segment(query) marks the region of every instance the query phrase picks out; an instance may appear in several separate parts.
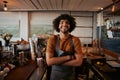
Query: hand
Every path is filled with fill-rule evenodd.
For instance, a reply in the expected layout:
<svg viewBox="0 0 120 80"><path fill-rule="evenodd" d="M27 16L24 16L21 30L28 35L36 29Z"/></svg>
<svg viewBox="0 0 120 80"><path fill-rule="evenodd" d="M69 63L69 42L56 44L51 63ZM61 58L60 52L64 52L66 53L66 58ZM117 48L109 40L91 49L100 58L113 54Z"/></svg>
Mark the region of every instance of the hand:
<svg viewBox="0 0 120 80"><path fill-rule="evenodd" d="M65 52L60 55L61 56L72 55L73 57L74 53L70 52Z"/></svg>

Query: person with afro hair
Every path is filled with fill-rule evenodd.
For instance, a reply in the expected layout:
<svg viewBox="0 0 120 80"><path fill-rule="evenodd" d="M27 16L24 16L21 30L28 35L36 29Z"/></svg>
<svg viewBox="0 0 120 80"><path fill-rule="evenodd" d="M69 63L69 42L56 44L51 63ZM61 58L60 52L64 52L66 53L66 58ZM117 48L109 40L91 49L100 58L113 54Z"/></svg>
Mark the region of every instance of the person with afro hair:
<svg viewBox="0 0 120 80"><path fill-rule="evenodd" d="M80 66L81 66L81 65L83 61L83 55L81 45L80 39L77 37L71 34L70 34L76 27L76 25L75 18L70 15L66 14L61 14L61 15L54 19L53 22L53 26L54 30L57 30L55 31L59 33L56 35L54 35L50 36L48 40L47 39L46 55L46 59L47 65L52 67L50 76L50 80L76 80L75 77L74 71L75 67Z"/></svg>

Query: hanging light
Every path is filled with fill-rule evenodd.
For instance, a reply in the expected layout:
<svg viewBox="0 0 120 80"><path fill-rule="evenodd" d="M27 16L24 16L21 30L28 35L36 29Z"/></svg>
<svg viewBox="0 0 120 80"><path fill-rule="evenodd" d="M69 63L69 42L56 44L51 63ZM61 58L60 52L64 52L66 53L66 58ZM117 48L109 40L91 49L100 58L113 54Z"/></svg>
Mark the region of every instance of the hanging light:
<svg viewBox="0 0 120 80"><path fill-rule="evenodd" d="M8 10L7 5L7 1L3 1L4 5L4 9L3 7L4 11L7 11Z"/></svg>
<svg viewBox="0 0 120 80"><path fill-rule="evenodd" d="M116 11L115 10L115 5L113 5L112 8L112 12Z"/></svg>
<svg viewBox="0 0 120 80"><path fill-rule="evenodd" d="M112 0L113 3L112 10L110 11L115 12L115 6L116 0Z"/></svg>

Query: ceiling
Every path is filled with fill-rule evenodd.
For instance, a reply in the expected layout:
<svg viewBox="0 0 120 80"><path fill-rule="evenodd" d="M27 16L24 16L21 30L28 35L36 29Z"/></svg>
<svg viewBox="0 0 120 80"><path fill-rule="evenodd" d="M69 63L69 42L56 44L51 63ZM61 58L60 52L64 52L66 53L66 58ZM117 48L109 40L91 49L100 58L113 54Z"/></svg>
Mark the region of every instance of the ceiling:
<svg viewBox="0 0 120 80"><path fill-rule="evenodd" d="M9 11L55 11L53 10L58 11L56 10L63 11L98 11L101 9L99 8L104 8L112 4L113 3L112 1L114 0L0 0L0 11L3 11L4 4L3 1L7 1L8 12Z"/></svg>

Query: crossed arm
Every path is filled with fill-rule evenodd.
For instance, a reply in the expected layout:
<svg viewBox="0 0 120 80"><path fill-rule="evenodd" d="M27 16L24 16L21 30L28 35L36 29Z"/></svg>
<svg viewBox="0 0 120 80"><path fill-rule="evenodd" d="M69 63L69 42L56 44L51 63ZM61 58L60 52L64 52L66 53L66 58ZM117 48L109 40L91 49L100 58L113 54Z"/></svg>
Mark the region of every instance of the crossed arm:
<svg viewBox="0 0 120 80"><path fill-rule="evenodd" d="M48 66L55 65L59 65L72 66L80 66L82 63L83 58L82 53L80 41L76 42L74 44L75 51L74 55L71 56L72 55L61 56L57 57L59 56L55 57L54 54L54 52L46 52L46 58L47 64ZM75 58L72 57L74 56Z"/></svg>

